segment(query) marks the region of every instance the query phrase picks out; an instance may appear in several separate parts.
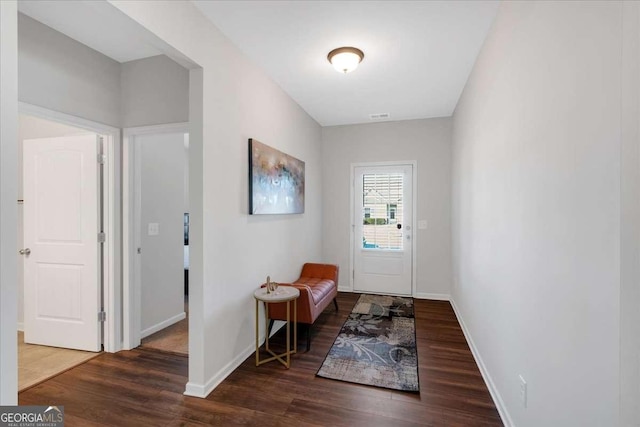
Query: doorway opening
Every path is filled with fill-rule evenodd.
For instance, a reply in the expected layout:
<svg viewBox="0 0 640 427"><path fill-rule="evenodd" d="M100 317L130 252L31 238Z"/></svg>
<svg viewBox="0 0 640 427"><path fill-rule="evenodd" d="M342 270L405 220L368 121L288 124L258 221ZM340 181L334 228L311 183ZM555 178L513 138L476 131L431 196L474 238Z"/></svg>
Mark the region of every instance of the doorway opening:
<svg viewBox="0 0 640 427"><path fill-rule="evenodd" d="M124 212L125 221L129 226L124 234L127 264L124 271L127 291L124 299L130 301L128 322L125 326L125 347L132 348L139 346L180 354L188 354L188 282L189 260L188 230L189 222L189 141L188 124L183 123L124 129L125 172L124 187L127 194Z"/></svg>

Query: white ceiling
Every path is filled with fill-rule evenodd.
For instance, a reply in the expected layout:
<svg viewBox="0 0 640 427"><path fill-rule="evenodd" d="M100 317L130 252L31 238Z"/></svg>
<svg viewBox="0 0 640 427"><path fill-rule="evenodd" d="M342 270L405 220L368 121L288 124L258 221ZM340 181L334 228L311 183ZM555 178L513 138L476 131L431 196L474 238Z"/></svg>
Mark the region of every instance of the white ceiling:
<svg viewBox="0 0 640 427"><path fill-rule="evenodd" d="M369 114L389 113L392 120L451 116L498 8L499 1L217 1L193 0L197 7L251 59L268 74L322 126L370 122ZM345 75L337 73L325 58L328 52L340 46L356 46L365 52L365 58L356 71Z"/></svg>
<svg viewBox="0 0 640 427"><path fill-rule="evenodd" d="M390 113L390 120L451 116L497 10L500 1L218 1L193 0L197 7L241 49L255 64L263 69L322 126L370 122L369 114ZM22 0L18 2L19 11L119 62L124 62L162 54L167 47L136 23L102 1L36 0ZM327 53L334 48L351 45L364 50L365 58L358 69L347 75L337 73L326 60Z"/></svg>
<svg viewBox="0 0 640 427"><path fill-rule="evenodd" d="M41 0L19 0L18 5L18 11L52 28L121 63L162 54L158 40L153 37L134 21L128 19L107 3L99 1Z"/></svg>

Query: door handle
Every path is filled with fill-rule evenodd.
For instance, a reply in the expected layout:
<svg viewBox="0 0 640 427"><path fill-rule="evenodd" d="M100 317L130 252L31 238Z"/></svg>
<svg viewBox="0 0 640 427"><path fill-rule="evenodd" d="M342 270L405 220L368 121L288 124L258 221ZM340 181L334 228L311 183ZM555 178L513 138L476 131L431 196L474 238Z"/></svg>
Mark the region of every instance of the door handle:
<svg viewBox="0 0 640 427"><path fill-rule="evenodd" d="M30 255L31 251L29 248L27 248L19 250L19 254L22 255L26 255L26 256Z"/></svg>

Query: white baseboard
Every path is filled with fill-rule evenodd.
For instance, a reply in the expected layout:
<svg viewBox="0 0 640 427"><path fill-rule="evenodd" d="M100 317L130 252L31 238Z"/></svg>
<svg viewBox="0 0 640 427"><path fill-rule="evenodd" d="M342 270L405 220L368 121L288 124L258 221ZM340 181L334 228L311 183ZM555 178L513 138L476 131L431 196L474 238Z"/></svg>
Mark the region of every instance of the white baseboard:
<svg viewBox="0 0 640 427"><path fill-rule="evenodd" d="M155 333L182 320L186 318L186 314L187 313L183 312L179 314L161 322L153 326L141 331L140 338L142 339Z"/></svg>
<svg viewBox="0 0 640 427"><path fill-rule="evenodd" d="M24 329L24 323L22 322L18 322L17 325L17 329L18 331L22 331L23 333Z"/></svg>
<svg viewBox="0 0 640 427"><path fill-rule="evenodd" d="M482 359L458 308L457 307L454 300L451 297L450 302L465 337L478 367L495 404L503 423L507 427L514 427L514 424L498 391Z"/></svg>
<svg viewBox="0 0 640 427"><path fill-rule="evenodd" d="M426 293L416 293L413 297L419 299L438 300L445 301L449 301L452 299L451 298L450 294L427 293Z"/></svg>
<svg viewBox="0 0 640 427"><path fill-rule="evenodd" d="M205 383L207 384L199 384L188 382L185 389L184 395L202 398L206 398L217 386L246 360L250 355L255 353L255 345L253 342ZM286 322L276 321L272 330L272 335L283 326L287 323ZM259 341L260 345L264 344L265 339L264 335L260 332Z"/></svg>
<svg viewBox="0 0 640 427"><path fill-rule="evenodd" d="M353 291L354 290L350 287L342 287L338 286L338 291L341 292L345 292L352 293Z"/></svg>
<svg viewBox="0 0 640 427"><path fill-rule="evenodd" d="M187 383L184 395L202 398L206 398L218 385L238 367L243 363L245 359L255 352L255 343L252 343L217 373L212 377L203 385L191 383L192 382ZM260 342L264 341L264 338L261 338Z"/></svg>

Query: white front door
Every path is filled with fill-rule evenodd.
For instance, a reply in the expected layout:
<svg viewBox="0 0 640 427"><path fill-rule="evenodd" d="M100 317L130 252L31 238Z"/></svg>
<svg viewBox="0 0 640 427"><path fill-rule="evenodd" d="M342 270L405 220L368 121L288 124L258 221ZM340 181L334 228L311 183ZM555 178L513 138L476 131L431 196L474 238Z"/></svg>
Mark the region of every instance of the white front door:
<svg viewBox="0 0 640 427"><path fill-rule="evenodd" d="M395 165L390 166L356 167L354 169L354 272L354 290L360 292L400 295L412 295L412 181L413 165Z"/></svg>
<svg viewBox="0 0 640 427"><path fill-rule="evenodd" d="M100 250L98 241L99 223L99 166L98 162L99 142L97 134L77 136L25 140L23 153L24 171L24 292L24 336L27 343L94 351L101 351L101 330L98 315L100 308Z"/></svg>

